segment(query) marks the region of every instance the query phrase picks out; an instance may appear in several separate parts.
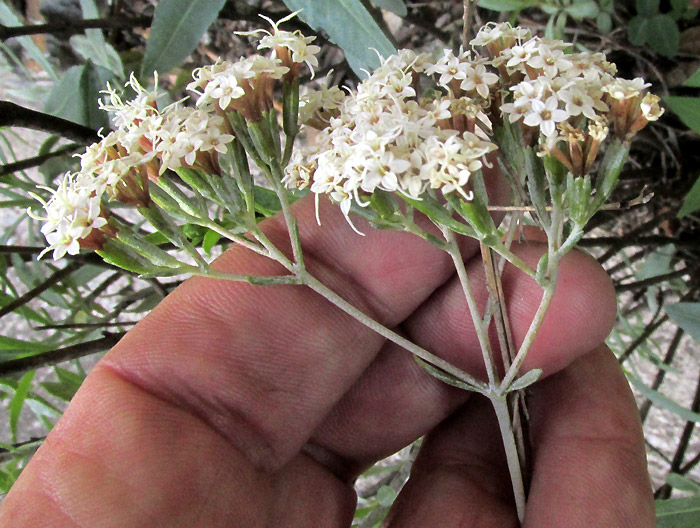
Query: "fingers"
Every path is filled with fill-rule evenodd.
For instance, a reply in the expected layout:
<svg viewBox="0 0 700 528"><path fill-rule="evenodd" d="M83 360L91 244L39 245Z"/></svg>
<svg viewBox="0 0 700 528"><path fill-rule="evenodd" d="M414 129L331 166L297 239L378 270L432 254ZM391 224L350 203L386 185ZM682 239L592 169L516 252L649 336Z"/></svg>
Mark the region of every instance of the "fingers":
<svg viewBox="0 0 700 528"><path fill-rule="evenodd" d="M306 456L300 454L277 472L269 473L256 468L222 436L190 412L150 395L106 369L100 369L85 381L85 393L92 397L91 405L71 405L5 499L0 510L0 528L52 526L56 528L95 527L112 528L157 526L177 528L234 526L238 527L277 526L306 528L315 526L329 528L349 526L355 507L354 491Z"/></svg>
<svg viewBox="0 0 700 528"><path fill-rule="evenodd" d="M626 381L613 355L604 347L577 360L561 372L533 386L529 404L534 455L534 472L528 501L525 527L570 528L651 528L655 525L653 499L646 468L644 444L636 406ZM430 519L440 518L440 527L479 528L517 526L510 482L505 465L503 445L490 404L485 399L475 397L426 438L408 482L396 501L388 518L390 527L431 526Z"/></svg>
<svg viewBox="0 0 700 528"><path fill-rule="evenodd" d="M315 442L353 461L360 467L394 452L427 432L440 422L467 399L467 393L449 387L426 373L407 352L391 344L387 344L369 368L333 410L314 435ZM525 364L525 368L541 368L548 374L557 371L602 342L609 332L615 317L615 296L610 280L595 260L580 252L572 252L564 259L560 268L560 279L550 310ZM415 342L458 366L483 377L483 359L459 282L455 276L442 287L403 324L404 330ZM542 293L541 287L518 271L508 267L503 279L513 333L517 344L521 341L533 317ZM484 286L481 259L477 256L466 265L482 310L488 296ZM513 249L527 261L536 263L546 246L536 243L521 245Z"/></svg>
<svg viewBox="0 0 700 528"><path fill-rule="evenodd" d="M525 527L572 528L653 528L655 524L652 490L647 471L644 440L636 404L625 378L613 354L605 347L599 347L596 351L580 359L564 371L537 385L530 402L534 451L534 475Z"/></svg>
<svg viewBox="0 0 700 528"><path fill-rule="evenodd" d="M410 477L393 506L385 522L386 528L419 528L438 525L442 528L517 528L518 523L514 508L502 443L494 413L486 400L476 396L426 437L412 469Z"/></svg>

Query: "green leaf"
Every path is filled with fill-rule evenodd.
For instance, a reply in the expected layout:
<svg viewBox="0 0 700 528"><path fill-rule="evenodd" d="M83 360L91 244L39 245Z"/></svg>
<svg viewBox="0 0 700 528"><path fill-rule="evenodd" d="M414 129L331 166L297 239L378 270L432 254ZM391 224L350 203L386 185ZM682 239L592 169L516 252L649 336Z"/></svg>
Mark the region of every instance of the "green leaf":
<svg viewBox="0 0 700 528"><path fill-rule="evenodd" d="M635 16L630 20L628 28L628 38L631 44L638 46L644 45L647 41L649 19L642 16Z"/></svg>
<svg viewBox="0 0 700 528"><path fill-rule="evenodd" d="M397 491L391 487L386 485L381 487L377 491L376 498L378 502L381 506L387 507L391 506L394 502L398 495Z"/></svg>
<svg viewBox="0 0 700 528"><path fill-rule="evenodd" d="M141 77L150 77L154 71L166 72L177 66L189 56L196 48L201 38L217 17L219 12L225 3L225 0L200 0L195 2L191 0L161 0L156 7L152 24L144 55L141 71Z"/></svg>
<svg viewBox="0 0 700 528"><path fill-rule="evenodd" d="M637 12L641 15L648 16L652 16L658 13L659 11L660 0L636 0L636 6Z"/></svg>
<svg viewBox="0 0 700 528"><path fill-rule="evenodd" d="M528 0L479 0L477 5L482 8L488 9L500 12L514 11L518 11L527 7L535 3Z"/></svg>
<svg viewBox="0 0 700 528"><path fill-rule="evenodd" d="M667 410L679 416L688 422L700 423L700 414L694 412L684 407L657 391L651 389L640 379L631 373L627 373L627 377L631 384L635 386L643 395L659 407Z"/></svg>
<svg viewBox="0 0 700 528"><path fill-rule="evenodd" d="M689 87L700 88L700 69L698 69L691 77L687 79L683 85Z"/></svg>
<svg viewBox="0 0 700 528"><path fill-rule="evenodd" d="M20 413L23 407L33 379L36 371L32 370L24 374L18 383L13 397L9 405L9 410L10 414L9 418L9 422L11 433L12 443L16 443L17 433L17 425Z"/></svg>
<svg viewBox="0 0 700 528"><path fill-rule="evenodd" d="M274 191L257 185L254 188L254 194L255 208L256 212L266 217L274 216L276 214L281 211L281 206L279 198Z"/></svg>
<svg viewBox="0 0 700 528"><path fill-rule="evenodd" d="M44 111L53 115L96 129L108 126L108 115L98 105L99 93L114 76L111 72L88 61L86 64L69 68L51 93L44 107Z"/></svg>
<svg viewBox="0 0 700 528"><path fill-rule="evenodd" d="M695 132L700 133L700 98L694 97L668 96L663 98L663 100L676 115L680 118L683 123Z"/></svg>
<svg viewBox="0 0 700 528"><path fill-rule="evenodd" d="M293 11L301 10L298 16L315 30L324 30L333 42L342 48L351 67L358 75L365 76L364 70L371 71L380 65L378 54L385 58L395 53L396 49L380 28L372 17L359 0L284 0L285 4Z"/></svg>
<svg viewBox="0 0 700 528"><path fill-rule="evenodd" d="M401 17L407 16L407 8L405 4L404 0L373 0L376 5L381 8L392 12Z"/></svg>
<svg viewBox="0 0 700 528"><path fill-rule="evenodd" d="M471 384L464 382L421 359L416 356L413 356L414 360L425 370L434 377L447 384L463 390L480 392L478 388Z"/></svg>
<svg viewBox="0 0 700 528"><path fill-rule="evenodd" d="M595 0L585 0L581 1L576 1L565 9L573 18L595 18L600 12L598 5Z"/></svg>
<svg viewBox="0 0 700 528"><path fill-rule="evenodd" d="M696 494L700 494L700 483L697 482L691 479L686 476L671 472L666 477L666 482L671 486L676 489L689 492Z"/></svg>
<svg viewBox="0 0 700 528"><path fill-rule="evenodd" d="M0 363L15 359L17 359L30 356L51 350L53 347L45 343L39 343L21 340L5 336L0 336Z"/></svg>
<svg viewBox="0 0 700 528"><path fill-rule="evenodd" d="M700 210L700 177L698 177L693 186L688 193L680 210L677 216L680 218L686 215L694 212Z"/></svg>
<svg viewBox="0 0 700 528"><path fill-rule="evenodd" d="M664 309L674 323L675 323L686 332L695 340L700 344L700 302L681 302L664 306Z"/></svg>
<svg viewBox="0 0 700 528"><path fill-rule="evenodd" d="M659 14L649 19L647 30L647 43L660 54L666 57L673 57L677 54L680 38L680 32L676 23L670 15L666 14Z"/></svg>
<svg viewBox="0 0 700 528"><path fill-rule="evenodd" d="M454 219L437 200L426 194L423 195L421 200L413 199L400 193L401 198L416 209L424 214L437 225L447 227L457 233L476 238L476 234L471 227Z"/></svg>
<svg viewBox="0 0 700 528"><path fill-rule="evenodd" d="M685 14L688 9L689 4L689 0L670 0L672 10L670 14L676 21Z"/></svg>
<svg viewBox="0 0 700 528"><path fill-rule="evenodd" d="M604 35L610 33L612 30L612 19L610 14L606 12L601 12L597 15L596 20L597 28L599 33Z"/></svg>
<svg viewBox="0 0 700 528"><path fill-rule="evenodd" d="M535 383L542 375L542 369L532 369L520 377L514 380L509 387L508 390L509 391L521 390Z"/></svg>
<svg viewBox="0 0 700 528"><path fill-rule="evenodd" d="M206 234L204 235L202 243L202 248L206 253L210 257L212 248L217 244L222 237L222 235L212 230L208 230Z"/></svg>
<svg viewBox="0 0 700 528"><path fill-rule="evenodd" d="M697 528L700 515L700 497L693 497L689 498L681 498L666 500L655 501L656 511L657 528Z"/></svg>

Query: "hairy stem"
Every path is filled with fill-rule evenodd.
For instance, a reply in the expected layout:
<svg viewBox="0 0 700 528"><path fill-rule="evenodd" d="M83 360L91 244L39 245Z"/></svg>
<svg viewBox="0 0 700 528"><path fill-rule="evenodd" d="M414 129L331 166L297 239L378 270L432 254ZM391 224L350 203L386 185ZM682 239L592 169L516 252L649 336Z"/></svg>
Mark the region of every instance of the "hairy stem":
<svg viewBox="0 0 700 528"><path fill-rule="evenodd" d="M481 315L477 306L476 301L456 239L455 234L449 228L443 227L442 231L447 243L447 251L451 257L458 275L475 329L477 337L483 356L490 387L494 389L497 385L497 368L494 361L487 330L483 322Z"/></svg>
<svg viewBox="0 0 700 528"><path fill-rule="evenodd" d="M505 394L490 396L490 400L496 413L503 442L513 490L517 513L521 525L525 519L526 495L518 452L513 432L511 418Z"/></svg>
<svg viewBox="0 0 700 528"><path fill-rule="evenodd" d="M419 358L463 381L480 389L485 393L488 389L484 383L446 361L415 344L379 323L345 300L327 287L310 274L304 273L304 284L322 296L356 320L388 340L404 348Z"/></svg>

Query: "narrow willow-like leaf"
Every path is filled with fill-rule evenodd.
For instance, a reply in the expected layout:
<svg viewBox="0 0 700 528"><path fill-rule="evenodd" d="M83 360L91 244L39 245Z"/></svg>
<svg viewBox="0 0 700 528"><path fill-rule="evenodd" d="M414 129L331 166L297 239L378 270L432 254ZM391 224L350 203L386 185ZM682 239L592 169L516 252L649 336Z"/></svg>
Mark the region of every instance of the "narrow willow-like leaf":
<svg viewBox="0 0 700 528"><path fill-rule="evenodd" d="M694 412L682 406L661 393L650 388L640 379L631 373L627 373L627 377L631 384L635 386L642 394L656 405L673 413L690 422L700 423L700 414Z"/></svg>
<svg viewBox="0 0 700 528"><path fill-rule="evenodd" d="M407 15L407 8L404 0L374 0L374 3L379 7L385 9L394 13L399 16L403 17Z"/></svg>
<svg viewBox="0 0 700 528"><path fill-rule="evenodd" d="M676 115L680 118L683 123L694 131L700 134L700 98L696 97L668 96L662 99Z"/></svg>
<svg viewBox="0 0 700 528"><path fill-rule="evenodd" d="M285 4L293 11L301 10L298 16L315 30L324 30L333 42L342 48L352 69L360 76L366 76L363 70L371 71L377 67L380 63L377 53L384 57L394 54L396 50L393 45L379 27L375 21L359 0L284 0Z"/></svg>
<svg viewBox="0 0 700 528"><path fill-rule="evenodd" d="M542 369L532 369L523 375L519 378L515 379L508 389L510 391L521 390L535 383L542 375Z"/></svg>
<svg viewBox="0 0 700 528"><path fill-rule="evenodd" d="M214 21L224 4L226 0L200 0L195 2L191 0L161 0L155 10L152 24L144 55L141 72L143 77L149 77L154 71L166 72L177 66L194 51L203 35Z"/></svg>
<svg viewBox="0 0 700 528"><path fill-rule="evenodd" d="M23 407L31 386L32 381L36 371L29 371L23 375L18 383L13 397L9 405L9 409L10 415L9 420L12 442L15 443L17 436L17 427L19 416Z"/></svg>
<svg viewBox="0 0 700 528"><path fill-rule="evenodd" d="M58 75L45 55L32 39L30 36L22 36L16 38L17 42L25 49L30 57L34 60L54 79L58 79ZM0 23L9 27L14 27L23 25L21 21L9 6L8 2L0 2Z"/></svg>
<svg viewBox="0 0 700 528"><path fill-rule="evenodd" d="M666 500L655 501L656 511L657 528L697 528L700 517L700 497L693 497L689 498L681 498Z"/></svg>
<svg viewBox="0 0 700 528"><path fill-rule="evenodd" d="M690 335L700 344L700 302L680 302L673 304L667 305L663 308L669 316L676 324Z"/></svg>
<svg viewBox="0 0 700 528"><path fill-rule="evenodd" d="M700 177L698 177L693 186L688 193L680 210L678 214L679 218L695 212L700 210Z"/></svg>
<svg viewBox="0 0 700 528"><path fill-rule="evenodd" d="M464 390L481 392L478 387L462 381L419 358L414 355L414 360L427 372L434 377L447 384Z"/></svg>

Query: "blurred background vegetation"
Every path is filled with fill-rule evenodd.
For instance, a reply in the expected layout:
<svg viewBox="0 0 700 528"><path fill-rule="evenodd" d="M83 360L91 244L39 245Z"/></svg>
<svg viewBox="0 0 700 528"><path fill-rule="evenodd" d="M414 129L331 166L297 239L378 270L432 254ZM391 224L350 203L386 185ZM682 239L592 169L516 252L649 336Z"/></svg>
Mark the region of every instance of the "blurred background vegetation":
<svg viewBox="0 0 700 528"><path fill-rule="evenodd" d="M88 252L60 262L36 259L46 243L26 209L37 205L27 192L45 196L58 175L77 166L73 153L95 140L98 129L109 129L109 120L96 103L105 84L122 85L132 72L146 85L155 69L173 101L182 97L192 69L220 58L234 59L252 51L248 37L234 36L234 31L259 28L261 13L276 20L297 9L306 9L287 26L317 37L324 48L317 77L330 73L334 84L352 86L378 62L374 49L385 55L400 47L439 53L444 47L458 47L462 36L463 3L434 0L153 0L0 0L0 391L0 492L5 494L80 385L91 365L178 284L182 278L143 279L108 265ZM504 19L530 27L535 33L573 42L576 49L605 52L624 78L645 77L668 110L660 121L645 129L636 143L616 194L620 209L600 212L592 221L580 246L597 257L613 278L619 294L619 321L609 340L637 396L646 435L650 468L658 504L658 526L700 526L700 313L700 26L697 0L481 0L471 5L473 27ZM408 475L416 446L411 446L371 469L357 484L360 498L355 525L377 527ZM223 250L216 240L192 228L191 239L213 251Z"/></svg>

